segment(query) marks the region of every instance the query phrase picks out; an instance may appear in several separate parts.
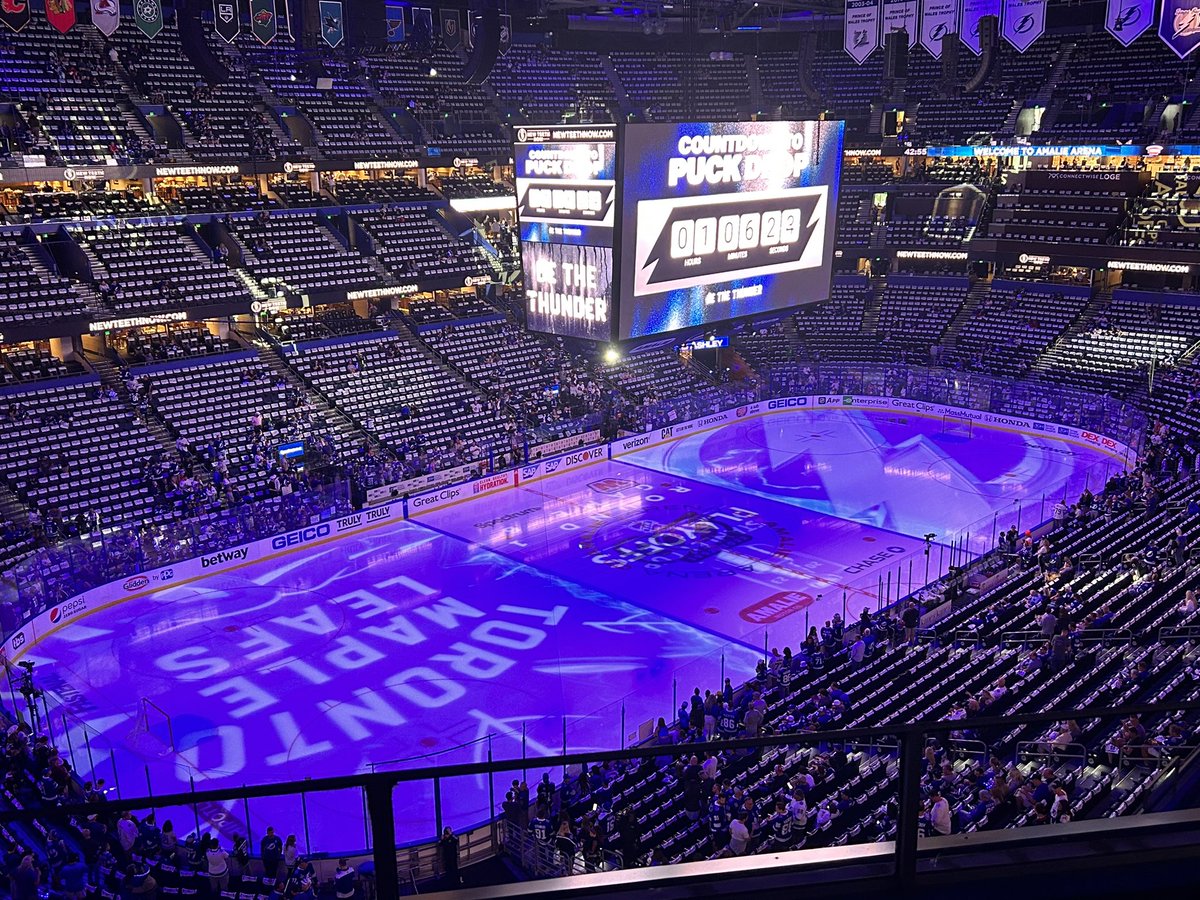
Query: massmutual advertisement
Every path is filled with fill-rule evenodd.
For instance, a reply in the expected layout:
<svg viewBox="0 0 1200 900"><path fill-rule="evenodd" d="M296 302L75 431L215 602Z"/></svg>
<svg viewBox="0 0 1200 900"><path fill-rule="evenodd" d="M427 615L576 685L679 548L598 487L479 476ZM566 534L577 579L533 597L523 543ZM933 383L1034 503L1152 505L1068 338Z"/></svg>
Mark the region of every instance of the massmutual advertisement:
<svg viewBox="0 0 1200 900"><path fill-rule="evenodd" d="M838 181L841 164L844 122L788 122L770 121L742 123L633 124L626 126L622 151L622 170L619 339L642 337L826 299L830 291Z"/></svg>
<svg viewBox="0 0 1200 900"><path fill-rule="evenodd" d="M615 126L580 126L518 127L514 149L518 213L528 328L537 331L601 341L610 340L613 273L613 236L616 194L616 141Z"/></svg>

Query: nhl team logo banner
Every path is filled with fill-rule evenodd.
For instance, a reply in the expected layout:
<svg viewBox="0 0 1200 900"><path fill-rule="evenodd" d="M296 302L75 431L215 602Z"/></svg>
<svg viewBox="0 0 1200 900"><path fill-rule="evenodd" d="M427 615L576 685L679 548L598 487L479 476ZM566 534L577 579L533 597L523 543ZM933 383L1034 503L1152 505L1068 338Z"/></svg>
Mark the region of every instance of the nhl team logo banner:
<svg viewBox="0 0 1200 900"><path fill-rule="evenodd" d="M1022 54L1045 32L1047 0L1003 0L1003 10L1001 32L1002 38Z"/></svg>
<svg viewBox="0 0 1200 900"><path fill-rule="evenodd" d="M0 0L0 18L8 28L14 32L20 32L31 22L30 0Z"/></svg>
<svg viewBox="0 0 1200 900"><path fill-rule="evenodd" d="M326 44L334 49L344 41L343 6L342 0L319 0L319 11L321 23L321 35Z"/></svg>
<svg viewBox="0 0 1200 900"><path fill-rule="evenodd" d="M844 49L860 66L880 45L880 8L878 0L846 0L845 18Z"/></svg>
<svg viewBox="0 0 1200 900"><path fill-rule="evenodd" d="M1162 0L1162 5L1159 26L1159 36L1181 59L1191 54L1200 44L1200 0Z"/></svg>
<svg viewBox="0 0 1200 900"><path fill-rule="evenodd" d="M386 27L387 39L389 43L403 43L406 38L406 22L404 13L405 7L388 4L386 8Z"/></svg>
<svg viewBox="0 0 1200 900"><path fill-rule="evenodd" d="M458 11L442 9L440 13L441 35L444 46L449 50L457 49L462 43L462 36Z"/></svg>
<svg viewBox="0 0 1200 900"><path fill-rule="evenodd" d="M120 22L119 0L91 0L91 20L93 25L102 33L107 36L111 36L118 29Z"/></svg>
<svg viewBox="0 0 1200 900"><path fill-rule="evenodd" d="M214 12L215 30L220 37L228 43L234 43L241 30L241 25L238 7L238 0L214 0Z"/></svg>
<svg viewBox="0 0 1200 900"><path fill-rule="evenodd" d="M499 55L506 56L511 48L512 42L512 23L510 14L502 14L500 17L499 42Z"/></svg>
<svg viewBox="0 0 1200 900"><path fill-rule="evenodd" d="M942 51L942 42L946 35L955 33L959 11L959 0L921 0L920 21L920 45L935 59L940 59Z"/></svg>
<svg viewBox="0 0 1200 900"><path fill-rule="evenodd" d="M148 38L153 39L163 30L164 25L163 12L161 0L134 0L134 17L137 28Z"/></svg>
<svg viewBox="0 0 1200 900"><path fill-rule="evenodd" d="M276 11L275 0L250 0L251 32L261 44L267 45L278 35L278 24Z"/></svg>
<svg viewBox="0 0 1200 900"><path fill-rule="evenodd" d="M45 6L47 19L51 26L61 33L65 34L73 28L77 20L75 6L75 0L46 0Z"/></svg>
<svg viewBox="0 0 1200 900"><path fill-rule="evenodd" d="M1154 17L1154 0L1107 0L1105 28L1122 46L1128 46L1152 26Z"/></svg>
<svg viewBox="0 0 1200 900"><path fill-rule="evenodd" d="M982 49L980 30L980 23L983 18L990 15L1000 17L1000 6L1001 0L962 0L962 12L959 29L960 39L975 56L981 55Z"/></svg>
<svg viewBox="0 0 1200 900"><path fill-rule="evenodd" d="M883 35L902 30L907 32L909 48L913 47L919 38L918 19L918 5L917 0L885 0L883 8Z"/></svg>

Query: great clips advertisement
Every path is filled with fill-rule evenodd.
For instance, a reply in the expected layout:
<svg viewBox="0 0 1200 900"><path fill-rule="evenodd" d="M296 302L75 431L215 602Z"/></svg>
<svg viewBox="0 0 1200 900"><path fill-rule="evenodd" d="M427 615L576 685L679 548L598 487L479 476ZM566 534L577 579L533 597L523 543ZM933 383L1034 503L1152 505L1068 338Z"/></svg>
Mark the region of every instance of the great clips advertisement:
<svg viewBox="0 0 1200 900"><path fill-rule="evenodd" d="M782 121L739 123L631 124L626 127L622 152L622 207L619 338L637 338L827 299L830 291L838 181L842 155L844 122Z"/></svg>

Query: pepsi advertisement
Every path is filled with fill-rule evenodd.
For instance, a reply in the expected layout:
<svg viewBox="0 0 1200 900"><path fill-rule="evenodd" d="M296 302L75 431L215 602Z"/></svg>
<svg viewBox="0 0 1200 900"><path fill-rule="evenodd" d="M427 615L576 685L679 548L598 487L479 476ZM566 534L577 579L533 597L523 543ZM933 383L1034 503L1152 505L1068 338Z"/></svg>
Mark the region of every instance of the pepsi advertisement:
<svg viewBox="0 0 1200 900"><path fill-rule="evenodd" d="M621 156L622 164L618 339L639 338L827 299L831 288L837 194L843 147L844 123L823 121L771 122L635 124L625 126Z"/></svg>
<svg viewBox="0 0 1200 900"><path fill-rule="evenodd" d="M616 126L609 125L594 126L527 126L516 129L514 156L518 222L526 300L527 326L534 331L601 341L612 338L613 244L616 197Z"/></svg>

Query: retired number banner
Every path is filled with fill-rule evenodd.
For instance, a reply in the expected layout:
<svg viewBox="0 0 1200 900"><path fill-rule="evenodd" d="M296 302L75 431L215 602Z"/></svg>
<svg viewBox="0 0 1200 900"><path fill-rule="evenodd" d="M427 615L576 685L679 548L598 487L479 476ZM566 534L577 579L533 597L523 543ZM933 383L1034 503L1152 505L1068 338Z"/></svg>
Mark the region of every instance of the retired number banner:
<svg viewBox="0 0 1200 900"><path fill-rule="evenodd" d="M942 42L945 36L956 32L959 13L959 0L921 0L920 23L920 44L933 58L940 59L942 52Z"/></svg>
<svg viewBox="0 0 1200 900"><path fill-rule="evenodd" d="M1151 28L1154 20L1154 0L1107 0L1105 28L1122 46L1128 46L1139 37Z"/></svg>
<svg viewBox="0 0 1200 900"><path fill-rule="evenodd" d="M336 48L344 41L343 3L339 0L319 0L319 11L321 23L321 34L324 41L330 48Z"/></svg>
<svg viewBox="0 0 1200 900"><path fill-rule="evenodd" d="M1200 0L1163 0L1159 24L1159 36L1181 59L1191 54L1200 44Z"/></svg>
<svg viewBox="0 0 1200 900"><path fill-rule="evenodd" d="M1001 0L962 0L962 12L959 31L961 41L974 55L979 56L982 52L980 29L981 20L985 17L991 15L999 17Z"/></svg>
<svg viewBox="0 0 1200 900"><path fill-rule="evenodd" d="M1003 10L1001 30L1002 38L1022 54L1045 32L1047 0L1003 0Z"/></svg>
<svg viewBox="0 0 1200 900"><path fill-rule="evenodd" d="M914 46L919 38L918 19L918 5L917 0L885 0L883 8L883 34L886 35L896 31L905 30L908 36L908 44L910 48Z"/></svg>
<svg viewBox="0 0 1200 900"><path fill-rule="evenodd" d="M118 29L120 22L119 0L91 0L91 20L93 25L106 36L110 36Z"/></svg>
<svg viewBox="0 0 1200 900"><path fill-rule="evenodd" d="M238 0L214 0L214 12L215 30L220 37L228 43L234 43L241 30L241 25L238 7Z"/></svg>
<svg viewBox="0 0 1200 900"><path fill-rule="evenodd" d="M845 17L844 49L860 66L879 47L880 15L879 0L846 0Z"/></svg>

